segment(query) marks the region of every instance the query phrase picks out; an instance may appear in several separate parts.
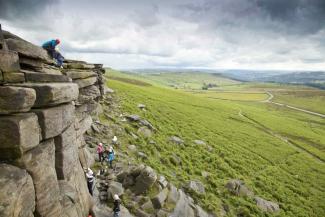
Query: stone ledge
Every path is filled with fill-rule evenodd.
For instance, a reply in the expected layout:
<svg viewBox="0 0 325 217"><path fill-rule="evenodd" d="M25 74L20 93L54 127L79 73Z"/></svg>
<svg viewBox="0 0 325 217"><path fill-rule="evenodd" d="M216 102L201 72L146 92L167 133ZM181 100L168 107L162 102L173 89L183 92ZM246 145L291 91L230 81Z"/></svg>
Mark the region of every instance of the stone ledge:
<svg viewBox="0 0 325 217"><path fill-rule="evenodd" d="M96 83L97 79L97 77L91 77L83 79L79 79L72 81L77 84L78 84L79 89L80 88L83 88L89 86L90 86Z"/></svg>
<svg viewBox="0 0 325 217"><path fill-rule="evenodd" d="M0 50L0 70L4 72L15 72L19 70L20 68L19 62L19 58L17 52L12 51L8 51Z"/></svg>
<svg viewBox="0 0 325 217"><path fill-rule="evenodd" d="M20 112L25 112L29 111L34 104L34 103L36 99L36 94L35 90L31 88L27 88L10 86L0 86L0 114L6 114Z"/></svg>
<svg viewBox="0 0 325 217"><path fill-rule="evenodd" d="M34 72L26 70L19 70L24 73L25 73L25 77L27 82L72 82L72 79L64 75L56 74L51 74Z"/></svg>
<svg viewBox="0 0 325 217"><path fill-rule="evenodd" d="M36 115L32 113L27 113L23 114L14 115L6 116L0 116L0 160L12 160L16 159L20 157L27 151L35 147L39 144L40 138L40 128L38 123L38 119Z"/></svg>
<svg viewBox="0 0 325 217"><path fill-rule="evenodd" d="M58 106L44 109L33 109L33 111L37 114L42 133L42 138L43 140L57 136L62 133L65 129L73 123L75 118L75 109L73 105L71 104L66 104Z"/></svg>
<svg viewBox="0 0 325 217"><path fill-rule="evenodd" d="M34 106L35 107L51 106L60 104L73 101L73 100L77 100L79 92L78 87L76 84L70 83L25 83L21 84L15 84L15 86L25 87L32 88L36 91L36 100Z"/></svg>

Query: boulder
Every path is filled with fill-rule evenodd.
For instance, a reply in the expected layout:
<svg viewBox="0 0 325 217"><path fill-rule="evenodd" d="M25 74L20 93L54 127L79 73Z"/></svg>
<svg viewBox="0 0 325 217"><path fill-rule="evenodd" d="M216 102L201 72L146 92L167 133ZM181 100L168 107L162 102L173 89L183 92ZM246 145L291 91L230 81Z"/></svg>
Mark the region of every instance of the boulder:
<svg viewBox="0 0 325 217"><path fill-rule="evenodd" d="M113 199L113 197L116 193L119 197L120 196L124 194L124 189L121 183L113 181L112 180L109 184L108 193L108 197L112 199Z"/></svg>
<svg viewBox="0 0 325 217"><path fill-rule="evenodd" d="M194 140L194 143L197 145L206 145L206 143L204 141L200 140Z"/></svg>
<svg viewBox="0 0 325 217"><path fill-rule="evenodd" d="M0 164L0 189L1 187L0 196L0 216L21 217L34 217L35 205L35 192L33 182L31 176L24 170L18 168L14 166L5 164Z"/></svg>
<svg viewBox="0 0 325 217"><path fill-rule="evenodd" d="M148 138L152 136L152 131L146 127L144 126L142 127L140 127L137 132L138 134L146 138Z"/></svg>
<svg viewBox="0 0 325 217"><path fill-rule="evenodd" d="M72 104L65 104L63 105L57 106L44 109L34 109L33 111L37 114L38 118L42 131L42 139L46 139L51 138L57 136L62 133L64 129L65 129L73 123L75 118L74 107Z"/></svg>
<svg viewBox="0 0 325 217"><path fill-rule="evenodd" d="M135 145L129 145L128 148L131 152L135 152L137 148Z"/></svg>
<svg viewBox="0 0 325 217"><path fill-rule="evenodd" d="M180 145L184 143L184 141L180 138L176 136L171 136L169 139L170 141L178 145Z"/></svg>
<svg viewBox="0 0 325 217"><path fill-rule="evenodd" d="M9 72L7 73L13 72L17 72L20 68L19 62L19 58L17 52L11 51L0 50L0 71L5 72Z"/></svg>
<svg viewBox="0 0 325 217"><path fill-rule="evenodd" d="M155 131L156 129L155 128L149 121L145 120L141 120L139 121L140 125L142 125L148 127L149 129Z"/></svg>
<svg viewBox="0 0 325 217"><path fill-rule="evenodd" d="M78 97L79 92L78 87L76 84L68 83L25 83L21 84L15 84L15 86L19 86L23 87L32 88L36 91L36 100L34 106L35 107L51 106L60 104L68 102L70 102L77 99Z"/></svg>
<svg viewBox="0 0 325 217"><path fill-rule="evenodd" d="M203 194L205 193L205 189L203 184L199 181L194 181L192 180L188 182L185 187L187 190L192 191L198 194Z"/></svg>
<svg viewBox="0 0 325 217"><path fill-rule="evenodd" d="M177 189L174 185L170 184L169 183L168 189L169 187L169 194L168 192L167 202L170 204L176 204L177 200L178 202L179 197L179 193Z"/></svg>
<svg viewBox="0 0 325 217"><path fill-rule="evenodd" d="M25 168L32 177L36 194L36 215L39 216L57 217L62 215L62 208L60 202L61 197L55 169L55 148L53 139L50 139L43 142L39 145L33 149L25 153L17 162L20 167Z"/></svg>
<svg viewBox="0 0 325 217"><path fill-rule="evenodd" d="M126 118L130 121L136 122L141 120L140 116L134 114L132 115L127 115Z"/></svg>
<svg viewBox="0 0 325 217"><path fill-rule="evenodd" d="M24 73L25 73L25 77L27 82L70 82L72 81L71 78L68 77L64 75L56 74L39 73L26 70L19 70Z"/></svg>
<svg viewBox="0 0 325 217"><path fill-rule="evenodd" d="M262 210L266 212L278 212L280 209L278 204L274 202L265 200L265 199L258 197L256 197L254 198L258 207Z"/></svg>
<svg viewBox="0 0 325 217"><path fill-rule="evenodd" d="M70 70L62 72L67 76L74 80L78 79L82 79L90 77L96 77L96 73L92 71L76 70Z"/></svg>
<svg viewBox="0 0 325 217"><path fill-rule="evenodd" d="M138 157L143 159L147 159L148 157L145 153L141 152L138 152Z"/></svg>
<svg viewBox="0 0 325 217"><path fill-rule="evenodd" d="M79 92L78 103L82 104L96 99L101 96L100 92L97 86L93 85L87 87L79 89Z"/></svg>
<svg viewBox="0 0 325 217"><path fill-rule="evenodd" d="M146 166L135 179L136 183L135 184L135 193L137 194L141 194L145 192L154 184L157 179L157 176L155 172L151 167L147 166Z"/></svg>
<svg viewBox="0 0 325 217"><path fill-rule="evenodd" d="M13 160L20 157L27 151L32 149L38 145L40 140L40 128L38 123L38 119L36 115L32 113L27 113L23 114L19 114L10 116L0 116L0 160Z"/></svg>
<svg viewBox="0 0 325 217"><path fill-rule="evenodd" d="M168 184L168 182L164 176L160 175L158 179L158 183L160 184L162 188L166 188Z"/></svg>
<svg viewBox="0 0 325 217"><path fill-rule="evenodd" d="M0 114L6 114L20 112L25 112L29 111L34 104L34 103L36 99L36 94L35 89L10 86L0 86Z"/></svg>
<svg viewBox="0 0 325 217"><path fill-rule="evenodd" d="M228 181L226 185L226 188L232 193L239 196L246 196L250 197L254 195L252 191L246 187L243 181L235 179Z"/></svg>
<svg viewBox="0 0 325 217"><path fill-rule="evenodd" d="M155 209L161 209L164 205L166 199L168 195L168 189L166 188L164 189L158 194L151 199L152 204Z"/></svg>
<svg viewBox="0 0 325 217"><path fill-rule="evenodd" d="M31 57L29 58L39 59L45 62L53 63L51 62L53 62L51 57L48 54L46 50L29 42L22 40L21 40L14 38L10 38L5 40L7 45L9 49L17 52L22 56Z"/></svg>
<svg viewBox="0 0 325 217"><path fill-rule="evenodd" d="M192 208L192 202L186 195L182 190L179 190L179 200L178 200L174 209L170 217L178 217L182 216L191 217L196 217L193 209Z"/></svg>
<svg viewBox="0 0 325 217"><path fill-rule="evenodd" d="M25 82L25 77L24 73L16 72L3 72L3 78L4 82L9 83L18 83Z"/></svg>
<svg viewBox="0 0 325 217"><path fill-rule="evenodd" d="M114 90L110 88L109 88L106 86L104 86L104 94L110 93L114 93Z"/></svg>
<svg viewBox="0 0 325 217"><path fill-rule="evenodd" d="M147 107L143 104L138 104L137 108L138 107L140 109L145 109Z"/></svg>
<svg viewBox="0 0 325 217"><path fill-rule="evenodd" d="M97 79L97 77L90 77L88 78L73 80L74 83L78 84L79 89L80 88L83 88L89 86L90 86L96 83Z"/></svg>

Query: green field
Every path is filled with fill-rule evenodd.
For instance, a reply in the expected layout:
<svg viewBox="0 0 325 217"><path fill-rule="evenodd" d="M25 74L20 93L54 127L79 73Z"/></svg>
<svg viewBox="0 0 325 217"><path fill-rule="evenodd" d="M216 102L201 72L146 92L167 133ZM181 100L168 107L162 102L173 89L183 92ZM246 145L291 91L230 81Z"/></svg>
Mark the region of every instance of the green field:
<svg viewBox="0 0 325 217"><path fill-rule="evenodd" d="M206 195L192 195L195 200L205 208L219 214L221 207L229 207L228 216L309 216L316 217L325 216L325 123L324 119L267 103L254 102L266 97L253 95L254 100L240 100L249 97L243 94L228 96L232 100L222 100L207 96L221 93L196 93L173 89L163 76L161 81L158 75L154 82L151 77L123 74L113 72L108 74L108 86L115 90L121 104L121 113L138 114L149 121L158 129L150 139L141 137L136 139L130 136L122 139L126 144L122 147L126 149L127 144L136 144L139 150L148 155L144 162L166 176L168 180L180 187L188 180L199 180L204 183L206 190ZM243 180L257 195L280 204L281 212L274 214L265 213L258 209L253 200L249 198L234 196L226 190L225 185L227 181L234 178ZM182 138L185 142L184 146L174 144L168 141L169 137L174 135ZM245 85L245 89L263 89L263 84ZM146 104L147 110L143 111L137 108L138 103ZM204 140L207 145L196 145L193 140ZM127 127L126 132L137 133L135 128ZM206 178L201 177L203 170L210 175ZM182 160L180 165L175 164L175 158ZM149 140L154 140L156 144L151 144ZM201 80L197 82L189 82L199 84Z"/></svg>
<svg viewBox="0 0 325 217"><path fill-rule="evenodd" d="M268 95L266 93L262 92L238 91L193 91L190 93L194 94L198 96L214 99L226 100L241 101L262 101L267 99L268 97Z"/></svg>
<svg viewBox="0 0 325 217"><path fill-rule="evenodd" d="M309 90L291 91L285 90L287 91L275 91L271 93L273 93L275 97L274 97L273 101L281 103L285 103L290 105L320 113L325 114L325 91L323 90L317 90L313 89L315 90Z"/></svg>

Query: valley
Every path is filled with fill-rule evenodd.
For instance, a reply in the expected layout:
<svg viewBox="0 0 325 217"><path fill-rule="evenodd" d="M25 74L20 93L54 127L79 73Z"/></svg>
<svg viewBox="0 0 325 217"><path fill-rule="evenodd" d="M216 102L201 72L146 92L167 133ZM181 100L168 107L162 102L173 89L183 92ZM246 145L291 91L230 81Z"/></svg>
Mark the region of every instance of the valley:
<svg viewBox="0 0 325 217"><path fill-rule="evenodd" d="M184 182L195 179L203 182L206 189L206 195L192 195L195 200L205 208L218 213L222 210L229 208L228 216L237 215L242 212L244 216L266 216L270 215L258 209L251 198L233 196L226 190L225 185L229 179L239 179L243 181L257 194L269 200L278 202L281 210L274 216L325 216L325 207L323 201L325 189L325 169L324 165L325 155L325 123L323 118L297 111L270 103L263 102L269 97L266 91L295 91L298 87L272 84L228 82L220 81L218 87L219 91L215 89L204 91L199 88L202 80L192 81L192 88L176 88L165 84L166 74L160 80L158 75L153 82L149 76L108 71L108 78L113 77L108 83L109 87L115 90L121 101L121 113L136 114L147 119L158 129L150 138L140 136L136 139L131 136L125 137L123 143L128 144L136 144L141 152L145 153L149 157L140 160L152 167L180 188ZM176 145L168 140L172 136L176 136L184 140L184 145ZM128 127L126 132L137 135L135 129ZM137 104L146 104L146 110L139 110ZM299 106L306 100L302 97L296 100ZM194 140L201 140L205 143L201 145L196 144ZM274 93L274 102L282 96ZM315 89L314 91L322 97L323 92ZM308 108L315 109L310 102ZM312 91L307 86L305 91ZM116 77L128 79L114 79ZM313 101L313 97L307 100ZM153 140L154 144L149 143Z"/></svg>

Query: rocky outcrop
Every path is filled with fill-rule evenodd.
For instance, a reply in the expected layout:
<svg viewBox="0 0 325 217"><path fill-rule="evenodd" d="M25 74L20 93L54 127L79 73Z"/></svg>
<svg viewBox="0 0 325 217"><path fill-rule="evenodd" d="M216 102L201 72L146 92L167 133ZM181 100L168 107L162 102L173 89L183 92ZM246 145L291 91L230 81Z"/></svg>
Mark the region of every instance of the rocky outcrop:
<svg viewBox="0 0 325 217"><path fill-rule="evenodd" d="M0 184L1 188L0 195L0 216L25 217L32 217L35 210L35 192L33 182L31 176L24 170L14 166L6 164L0 164Z"/></svg>
<svg viewBox="0 0 325 217"><path fill-rule="evenodd" d="M104 92L102 73L105 72L101 64L90 64L85 62L71 60L65 61L63 69L56 67L54 62L44 49L26 41L8 32L2 32L0 27L0 163L0 212L0 216L15 216L24 217L41 216L54 217L67 216L72 217L87 216L91 208L92 201L87 188L83 167L90 167L92 155L86 154L87 150L84 139L84 134L91 126L93 120L91 115L96 114L98 102Z"/></svg>

